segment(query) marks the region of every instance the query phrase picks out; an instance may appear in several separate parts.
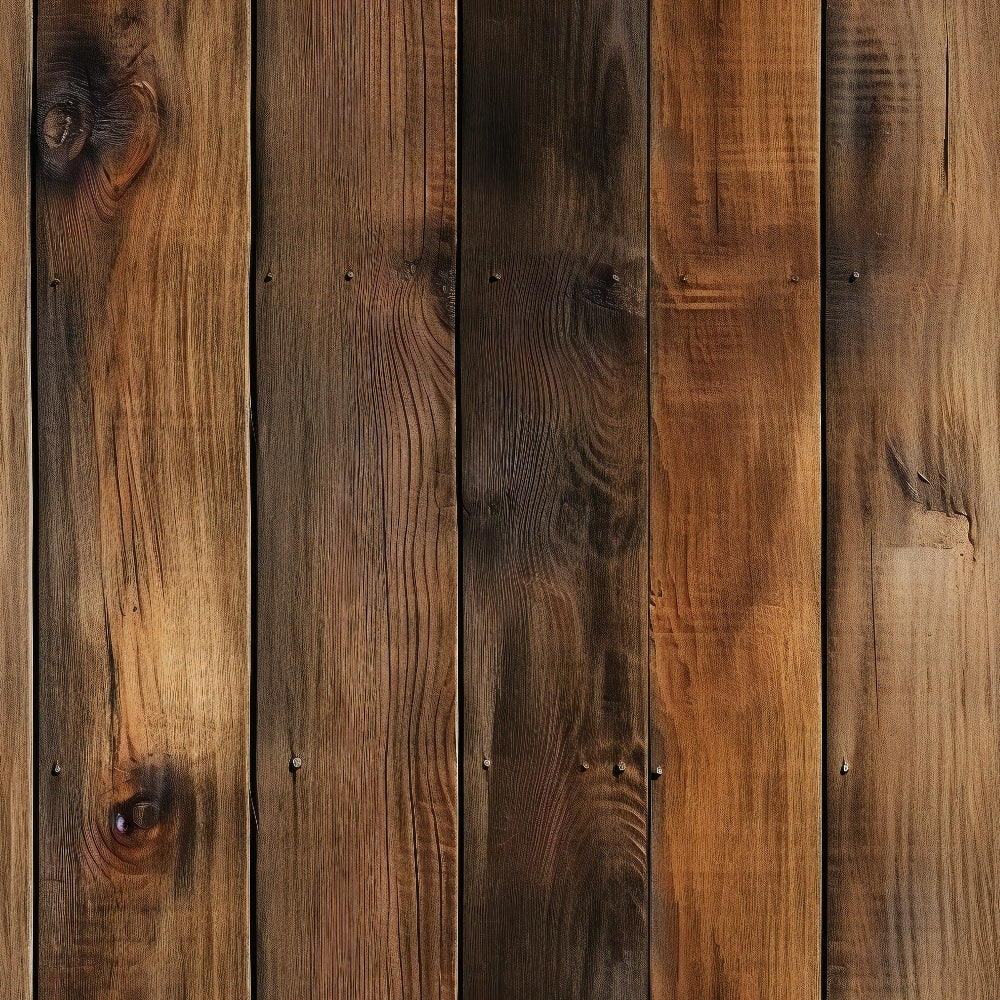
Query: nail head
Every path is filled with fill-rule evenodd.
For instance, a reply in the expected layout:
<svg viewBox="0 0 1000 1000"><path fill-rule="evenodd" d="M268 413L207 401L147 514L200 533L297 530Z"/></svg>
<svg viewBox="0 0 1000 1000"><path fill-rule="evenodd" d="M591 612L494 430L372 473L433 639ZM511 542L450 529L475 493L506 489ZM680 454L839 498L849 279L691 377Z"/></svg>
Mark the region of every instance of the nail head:
<svg viewBox="0 0 1000 1000"><path fill-rule="evenodd" d="M492 763L490 758L483 758L483 769L489 769Z"/></svg>
<svg viewBox="0 0 1000 1000"><path fill-rule="evenodd" d="M490 282L497 282L501 280L501 274L498 272L492 272L489 278Z"/></svg>
<svg viewBox="0 0 1000 1000"><path fill-rule="evenodd" d="M841 774L848 774L850 767L845 757L843 761L841 768Z"/></svg>
<svg viewBox="0 0 1000 1000"><path fill-rule="evenodd" d="M293 757L290 763L292 770L297 770L301 768L303 764L303 760L297 756Z"/></svg>
<svg viewBox="0 0 1000 1000"><path fill-rule="evenodd" d="M792 283L799 283L800 279L798 275L792 275L790 279Z"/></svg>
<svg viewBox="0 0 1000 1000"><path fill-rule="evenodd" d="M624 773L626 769L626 763L623 761L619 761L616 767L617 773Z"/></svg>
<svg viewBox="0 0 1000 1000"><path fill-rule="evenodd" d="M654 776L657 777L662 776L663 772L663 766L657 766L654 772Z"/></svg>
<svg viewBox="0 0 1000 1000"><path fill-rule="evenodd" d="M585 771L589 770L590 766L591 765L587 762L582 762L581 765L581 770Z"/></svg>
<svg viewBox="0 0 1000 1000"><path fill-rule="evenodd" d="M60 284L60 280L57 278L53 278L49 283L51 288L57 288Z"/></svg>
<svg viewBox="0 0 1000 1000"><path fill-rule="evenodd" d="M853 271L850 278L852 282L860 278L860 271Z"/></svg>
<svg viewBox="0 0 1000 1000"><path fill-rule="evenodd" d="M345 280L349 281L353 280L355 276L353 271L347 271L345 275Z"/></svg>
<svg viewBox="0 0 1000 1000"><path fill-rule="evenodd" d="M59 762L54 762L52 769L52 774L57 777L61 772L61 766Z"/></svg>

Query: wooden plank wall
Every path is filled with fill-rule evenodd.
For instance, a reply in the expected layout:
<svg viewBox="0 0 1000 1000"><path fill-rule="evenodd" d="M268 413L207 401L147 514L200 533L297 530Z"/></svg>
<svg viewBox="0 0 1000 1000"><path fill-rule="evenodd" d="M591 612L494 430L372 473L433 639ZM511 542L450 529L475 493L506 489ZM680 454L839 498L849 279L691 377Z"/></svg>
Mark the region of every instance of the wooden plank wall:
<svg viewBox="0 0 1000 1000"><path fill-rule="evenodd" d="M0 900L0 998L343 998L704 1000L740 996L992 1000L999 995L1000 882L992 549L998 529L998 194L992 74L1000 28L987 7L930 0L832 4L788 3L639 0L505 0L460 8L454 1L40 0L0 10Z"/></svg>
<svg viewBox="0 0 1000 1000"><path fill-rule="evenodd" d="M22 2L0 6L0 152L0 402L0 666L0 995L11 1000L26 1000L31 994L32 950L32 709L31 434L29 363L30 186L28 145L31 79L30 4Z"/></svg>
<svg viewBox="0 0 1000 1000"><path fill-rule="evenodd" d="M651 996L659 1000L711 997L804 997L815 995L819 982L821 677L820 642L819 5L808 0L784 3L780 17L764 0L718 6L692 2L653 4L651 54L651 362L650 549L651 763L664 771L651 787Z"/></svg>
<svg viewBox="0 0 1000 1000"><path fill-rule="evenodd" d="M38 551L38 819L37 996L51 998L160 996L240 999L248 996L248 738L249 734L247 266L249 251L248 7L219 0L137 3L120 0L47 0L39 4L37 30L36 275Z"/></svg>
<svg viewBox="0 0 1000 1000"><path fill-rule="evenodd" d="M1000 417L997 266L1000 255L1000 168L994 139L1000 123L993 79L1000 37L995 11L986 5L892 0L878 5L834 5L828 15L826 331L829 574L827 799L828 803L828 996L832 999L966 997L978 1000L999 996L1000 836L995 817L1000 791L996 757L1000 728L997 704L996 568L992 560L1000 535L995 488L1000 476Z"/></svg>
<svg viewBox="0 0 1000 1000"><path fill-rule="evenodd" d="M259 5L256 185L258 602L257 797L260 827L257 874L258 995L270 998L443 998L456 996L457 904L457 525L455 443L454 287L456 272L455 6L436 0L331 4L323 0L281 0Z"/></svg>
<svg viewBox="0 0 1000 1000"><path fill-rule="evenodd" d="M647 12L643 4L578 0L568 5L501 0L466 8L463 29L461 332L462 492L464 536L464 995L476 998L645 997L647 992L646 658L644 632L647 477L646 250Z"/></svg>

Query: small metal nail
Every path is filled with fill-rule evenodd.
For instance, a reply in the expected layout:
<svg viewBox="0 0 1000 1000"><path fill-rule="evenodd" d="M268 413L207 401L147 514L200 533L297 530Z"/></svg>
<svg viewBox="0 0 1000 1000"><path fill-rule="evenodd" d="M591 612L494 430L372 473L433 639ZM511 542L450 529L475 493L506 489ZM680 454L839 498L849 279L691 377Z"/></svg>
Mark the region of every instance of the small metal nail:
<svg viewBox="0 0 1000 1000"><path fill-rule="evenodd" d="M488 770L491 766L491 758L483 758L483 768Z"/></svg>
<svg viewBox="0 0 1000 1000"><path fill-rule="evenodd" d="M292 758L290 765L292 770L295 771L299 770L303 765L303 760L297 756Z"/></svg>
<svg viewBox="0 0 1000 1000"><path fill-rule="evenodd" d="M626 763L620 760L616 766L616 771L619 773L624 773L626 769Z"/></svg>
<svg viewBox="0 0 1000 1000"><path fill-rule="evenodd" d="M61 765L57 760L53 765L52 770L52 774L57 777L61 772Z"/></svg>
<svg viewBox="0 0 1000 1000"><path fill-rule="evenodd" d="M612 281L615 283L620 283L621 279L619 275L617 274L612 274Z"/></svg>
<svg viewBox="0 0 1000 1000"><path fill-rule="evenodd" d="M53 278L49 283L51 288L57 288L60 284L60 280L57 278Z"/></svg>
<svg viewBox="0 0 1000 1000"><path fill-rule="evenodd" d="M269 270L263 279L265 283L269 283L274 279L272 274Z"/></svg>
<svg viewBox="0 0 1000 1000"><path fill-rule="evenodd" d="M347 271L345 275L345 280L349 281L353 280L355 275L353 271Z"/></svg>
<svg viewBox="0 0 1000 1000"><path fill-rule="evenodd" d="M658 777L662 776L663 772L663 766L657 766L654 771L654 777Z"/></svg>
<svg viewBox="0 0 1000 1000"><path fill-rule="evenodd" d="M798 275L792 275L790 279L792 283L799 283L800 279Z"/></svg>
<svg viewBox="0 0 1000 1000"><path fill-rule="evenodd" d="M501 274L498 272L494 272L490 274L489 280L494 283L501 280Z"/></svg>
<svg viewBox="0 0 1000 1000"><path fill-rule="evenodd" d="M860 271L854 271L851 275L850 280L851 282L855 281L860 278Z"/></svg>
<svg viewBox="0 0 1000 1000"><path fill-rule="evenodd" d="M688 284L688 276L685 274L681 274L679 277L680 282L684 284Z"/></svg>
<svg viewBox="0 0 1000 1000"><path fill-rule="evenodd" d="M591 765L587 762L582 762L581 765L581 771L585 771L589 770L590 766Z"/></svg>
<svg viewBox="0 0 1000 1000"><path fill-rule="evenodd" d="M845 757L842 762L841 771L842 774L848 774L850 767Z"/></svg>

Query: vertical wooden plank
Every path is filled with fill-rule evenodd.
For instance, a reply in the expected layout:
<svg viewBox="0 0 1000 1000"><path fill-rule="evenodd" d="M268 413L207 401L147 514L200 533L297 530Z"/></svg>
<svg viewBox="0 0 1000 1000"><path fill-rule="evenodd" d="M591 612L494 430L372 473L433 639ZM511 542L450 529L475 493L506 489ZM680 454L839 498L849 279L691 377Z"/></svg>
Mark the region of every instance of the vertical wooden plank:
<svg viewBox="0 0 1000 1000"><path fill-rule="evenodd" d="M560 6L543 0L502 0L466 9L463 24L461 367L464 566L465 991L474 998L645 998L647 993L646 652L645 642L647 378L646 340L647 80L647 6L622 0L577 0Z"/></svg>
<svg viewBox="0 0 1000 1000"><path fill-rule="evenodd" d="M820 638L819 85L820 4L813 0L774 4L654 0L651 53L651 514L650 518L651 764L664 770L651 787L651 996L657 1000L727 997L810 997L819 989L821 674Z"/></svg>
<svg viewBox="0 0 1000 1000"><path fill-rule="evenodd" d="M825 767L829 806L828 975L830 999L967 997L974 1000L1000 995L1000 909L1000 837L995 814L1000 795L996 604L997 567L1000 412L997 269L1000 264L1000 167L994 147L1000 116L991 80L1000 44L1000 22L988 4L890 0L873 8L856 1L831 7L828 24L828 134L827 334L829 550L828 741Z"/></svg>
<svg viewBox="0 0 1000 1000"><path fill-rule="evenodd" d="M0 985L9 1000L27 1000L31 992L32 934L32 800L31 525L29 346L28 310L30 245L28 127L32 38L29 3L19 2L0 6L0 133L5 139L0 145L0 255L3 261L3 279L0 283L0 565L3 575L0 585L0 870Z"/></svg>
<svg viewBox="0 0 1000 1000"><path fill-rule="evenodd" d="M48 998L246 998L248 994L248 335L248 12L245 4L206 0L40 0L38 7L37 197L39 648L39 995Z"/></svg>
<svg viewBox="0 0 1000 1000"><path fill-rule="evenodd" d="M258 565L258 723L256 764L259 811L257 882L259 996L270 998L449 998L456 994L457 902L457 546L454 364L456 12L453 0L362 0L349 4L302 0L278 0L258 5L258 79L255 214L257 231Z"/></svg>

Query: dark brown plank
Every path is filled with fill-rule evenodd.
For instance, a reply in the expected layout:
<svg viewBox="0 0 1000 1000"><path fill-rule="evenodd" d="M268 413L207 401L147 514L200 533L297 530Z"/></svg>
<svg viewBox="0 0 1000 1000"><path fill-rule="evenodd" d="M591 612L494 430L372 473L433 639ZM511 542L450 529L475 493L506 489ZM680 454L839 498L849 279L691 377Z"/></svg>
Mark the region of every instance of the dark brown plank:
<svg viewBox="0 0 1000 1000"><path fill-rule="evenodd" d="M820 978L820 550L819 71L820 5L814 0L794 0L777 10L760 0L739 5L654 1L651 54L651 513L650 518L651 764L664 770L651 787L651 996L657 1000L816 996Z"/></svg>
<svg viewBox="0 0 1000 1000"><path fill-rule="evenodd" d="M854 4L831 7L828 26L828 139L827 330L829 551L828 736L825 771L829 806L828 980L830 1000L961 997L978 1000L1000 996L1000 858L997 675L995 548L1000 541L995 491L1000 474L996 271L1000 260L997 214L1000 168L994 144L1000 121L994 82L1000 23L988 5L890 0L875 7Z"/></svg>
<svg viewBox="0 0 1000 1000"><path fill-rule="evenodd" d="M0 993L10 1000L27 1000L31 992L32 932L32 809L31 518L29 348L28 306L30 249L28 127L31 61L31 5L20 2L0 6L0 192L0 255L3 265L0 287L0 566L3 574L0 589L0 851Z"/></svg>
<svg viewBox="0 0 1000 1000"><path fill-rule="evenodd" d="M465 992L472 998L645 998L647 993L646 730L647 661L645 636L647 383L645 309L646 289L647 5L581 0L562 6L542 0L502 0L465 9L463 27L461 369L464 556Z"/></svg>
<svg viewBox="0 0 1000 1000"><path fill-rule="evenodd" d="M367 0L349 5L307 0L259 4L256 196L259 571L257 788L260 797L257 883L259 996L274 1000L312 998L454 998L456 987L457 893L457 549L454 356L456 10L449 0Z"/></svg>
<svg viewBox="0 0 1000 1000"><path fill-rule="evenodd" d="M39 732L38 996L53 998L246 998L248 994L248 305L248 12L245 5L209 0L127 3L123 0L43 0L38 4L37 171Z"/></svg>

